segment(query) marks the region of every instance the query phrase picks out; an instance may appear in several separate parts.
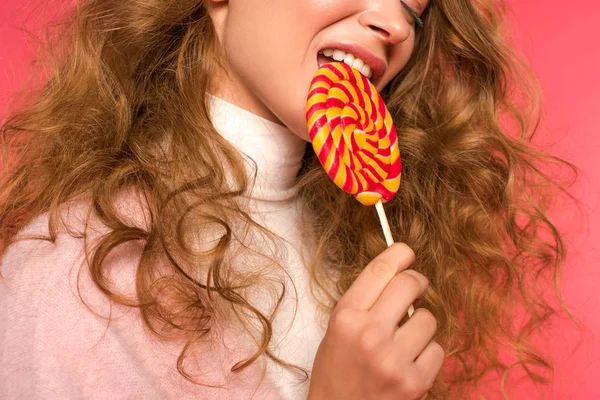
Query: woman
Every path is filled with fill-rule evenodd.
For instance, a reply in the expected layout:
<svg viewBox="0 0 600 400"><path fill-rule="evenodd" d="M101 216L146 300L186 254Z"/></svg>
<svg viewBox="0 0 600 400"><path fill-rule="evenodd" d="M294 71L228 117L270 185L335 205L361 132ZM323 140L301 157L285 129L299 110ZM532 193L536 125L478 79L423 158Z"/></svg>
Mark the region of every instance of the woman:
<svg viewBox="0 0 600 400"><path fill-rule="evenodd" d="M550 157L526 145L531 123L528 110L514 101L535 98L528 70L502 38L502 2L457 0L252 1L80 0L54 43L47 82L3 124L3 174L0 205L4 283L0 297L3 391L10 398L34 397L255 398L318 399L464 398L492 369L511 370L499 357L500 343L526 366L551 367L528 343L528 334L549 317L550 305L531 301L537 289L526 280L528 274L558 273L565 257L561 237L545 214L548 205L540 189L553 183L535 164ZM386 250L373 210L360 204L332 184L310 148L304 115L308 87L326 49L344 52L343 58L370 79L383 96L397 126L403 166L401 191L385 207L397 244ZM529 305L530 326L508 330L516 306ZM418 298L416 314L408 320L406 310ZM516 139L508 127L517 121ZM549 229L547 240L537 232Z"/></svg>

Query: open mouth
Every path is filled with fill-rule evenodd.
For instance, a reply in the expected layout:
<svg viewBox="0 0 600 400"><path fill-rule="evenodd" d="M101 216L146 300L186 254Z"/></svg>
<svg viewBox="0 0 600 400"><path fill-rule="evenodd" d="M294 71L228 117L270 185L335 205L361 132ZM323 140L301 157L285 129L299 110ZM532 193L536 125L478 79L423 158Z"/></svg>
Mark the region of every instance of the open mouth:
<svg viewBox="0 0 600 400"><path fill-rule="evenodd" d="M370 66L366 64L363 60L357 57L351 53L347 52L337 49L324 49L319 52L317 56L317 60L319 68L323 65L327 63L336 62L343 62L351 66L357 70L369 80L373 76L373 72Z"/></svg>

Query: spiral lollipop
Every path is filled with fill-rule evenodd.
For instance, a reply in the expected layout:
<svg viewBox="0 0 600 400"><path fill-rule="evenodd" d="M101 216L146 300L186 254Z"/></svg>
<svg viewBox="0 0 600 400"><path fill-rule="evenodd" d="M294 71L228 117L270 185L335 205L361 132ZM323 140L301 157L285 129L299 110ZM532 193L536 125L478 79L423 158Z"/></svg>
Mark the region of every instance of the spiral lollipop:
<svg viewBox="0 0 600 400"><path fill-rule="evenodd" d="M390 114L377 90L366 77L346 63L336 62L325 64L317 71L310 88L306 109L306 114L310 137L317 156L330 177L342 190L355 196L358 201L367 206L391 200L399 188L401 172L401 161L398 147L396 130Z"/></svg>
<svg viewBox="0 0 600 400"><path fill-rule="evenodd" d="M376 205L379 217L388 246L394 243L382 203L391 200L399 189L402 167L396 131L392 118L380 95L368 79L357 70L343 62L326 63L316 72L310 87L306 108L307 124L313 147L321 163L331 179L344 191L354 195L356 199L364 205ZM414 308L411 304L408 311L409 318L414 312Z"/></svg>

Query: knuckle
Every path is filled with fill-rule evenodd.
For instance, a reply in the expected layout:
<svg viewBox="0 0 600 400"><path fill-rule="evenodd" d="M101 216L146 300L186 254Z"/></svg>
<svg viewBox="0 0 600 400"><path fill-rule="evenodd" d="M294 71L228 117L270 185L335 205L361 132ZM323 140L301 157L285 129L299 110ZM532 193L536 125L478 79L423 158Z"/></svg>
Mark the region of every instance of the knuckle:
<svg viewBox="0 0 600 400"><path fill-rule="evenodd" d="M433 389L436 377L433 377L433 379L429 378L429 379L423 381L423 391L426 393Z"/></svg>
<svg viewBox="0 0 600 400"><path fill-rule="evenodd" d="M368 327L359 334L358 341L358 347L363 354L368 354L374 356L378 354L378 350L380 346L381 342L381 334L379 333L379 329Z"/></svg>
<svg viewBox="0 0 600 400"><path fill-rule="evenodd" d="M410 376L403 380L402 387L402 392L409 398L414 399L418 399L424 395L428 390L424 381L417 375L412 375L414 376Z"/></svg>
<svg viewBox="0 0 600 400"><path fill-rule="evenodd" d="M407 370L403 371L393 357L388 357L372 366L377 380L382 387L392 389L402 395L402 398L418 399L424 395L429 389L424 379L415 371Z"/></svg>
<svg viewBox="0 0 600 400"><path fill-rule="evenodd" d="M409 291L411 293L416 295L422 291L422 284L420 280L408 271L403 271L402 273L398 274L396 278L394 278L398 280L398 285L401 286L403 291Z"/></svg>
<svg viewBox="0 0 600 400"><path fill-rule="evenodd" d="M437 331L438 322L434 315L428 310L424 308L417 308L419 309L415 310L415 314L417 314L418 312L419 318L423 319L427 326L431 327L431 330L436 331Z"/></svg>
<svg viewBox="0 0 600 400"><path fill-rule="evenodd" d="M416 258L415 252L414 252L412 248L407 245L406 243L400 242L393 245L394 246L398 249L398 251L403 253L408 259L409 260L409 264L413 264L415 262Z"/></svg>
<svg viewBox="0 0 600 400"><path fill-rule="evenodd" d="M410 270L403 271L405 272L411 276L425 289L427 289L429 285L429 281L427 277L424 275L415 270L410 269Z"/></svg>
<svg viewBox="0 0 600 400"><path fill-rule="evenodd" d="M377 369L377 373L378 379L381 385L386 388L397 387L401 385L403 381L403 377L397 365L391 361L393 359L389 357L384 361L378 364Z"/></svg>
<svg viewBox="0 0 600 400"><path fill-rule="evenodd" d="M422 388L423 392L419 394L422 395L427 396L427 393L430 391L434 388L435 380L435 376L434 379L430 379L426 381L424 381Z"/></svg>
<svg viewBox="0 0 600 400"><path fill-rule="evenodd" d="M429 282L427 278L418 272L413 270L407 270L398 275L406 275L400 278L405 280L403 284L411 285L409 287L414 295L419 299L423 297L427 291L429 286Z"/></svg>
<svg viewBox="0 0 600 400"><path fill-rule="evenodd" d="M349 331L349 327L356 323L356 316L354 311L350 309L344 308L333 310L329 320L328 329L335 335L342 334Z"/></svg>
<svg viewBox="0 0 600 400"><path fill-rule="evenodd" d="M446 355L446 353L443 347L438 342L434 341L432 341L431 344L436 352L437 353L441 356L441 359L444 359Z"/></svg>
<svg viewBox="0 0 600 400"><path fill-rule="evenodd" d="M386 278L392 276L396 271L396 267L385 262L379 259L374 259L371 266L371 270L373 274L380 278Z"/></svg>

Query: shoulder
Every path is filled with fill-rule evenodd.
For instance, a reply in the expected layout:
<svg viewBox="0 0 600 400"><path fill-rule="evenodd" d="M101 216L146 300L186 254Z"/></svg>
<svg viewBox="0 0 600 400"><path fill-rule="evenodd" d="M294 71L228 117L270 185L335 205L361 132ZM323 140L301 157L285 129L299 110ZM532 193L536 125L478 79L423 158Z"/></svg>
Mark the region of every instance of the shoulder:
<svg viewBox="0 0 600 400"><path fill-rule="evenodd" d="M103 235L111 231L91 213L91 204L87 199L83 198L61 206L56 219L56 235L54 241L49 239L49 225L50 217L48 213L38 216L19 232L15 242L8 247L0 262L0 319L23 323L19 327L36 329L38 334L44 333L44 329L54 325L63 325L67 319L87 318L91 307L98 314L108 315L111 311L108 299L93 283L86 254L86 249L92 250ZM108 257L103 265L112 280L124 289L134 284L135 271L139 262L143 244L136 242L130 242L116 248ZM101 325L106 326L106 318Z"/></svg>
<svg viewBox="0 0 600 400"><path fill-rule="evenodd" d="M110 230L93 212L91 201L86 196L60 206L54 224L56 235L55 240L50 241L50 216L47 212L37 217L18 233L15 242L10 245L0 261L0 285L14 285L18 281L20 290L25 286L35 283L46 286L55 279L62 279L74 269L78 269L86 263L85 249L93 250L95 246ZM128 190L118 197L115 207L128 224L145 228L147 217L147 212L137 193ZM136 259L126 256L142 251L138 242L131 246L126 246L109 259L109 263L128 264Z"/></svg>
<svg viewBox="0 0 600 400"><path fill-rule="evenodd" d="M86 313L92 305L102 309L108 306L108 300L94 284L89 270L86 249L92 249L109 229L90 213L91 205L84 198L61 206L56 221L56 235L54 240L50 240L49 213L40 215L19 232L15 242L8 247L0 262L0 318L33 318L37 328L44 323L57 323L78 313ZM118 247L106 260L103 266L117 283L124 287L134 283L133 276L141 255L142 244L138 242L131 242ZM13 311L10 315L6 315L7 310Z"/></svg>
<svg viewBox="0 0 600 400"><path fill-rule="evenodd" d="M86 261L85 248L104 233L109 232L108 228L92 218L88 220L89 236L85 239L81 234L85 229L90 206L86 201L80 200L61 207L55 241L45 240L49 232L49 214L43 214L34 219L29 225L20 231L15 242L11 244L0 261L0 357L3 361L3 366L0 370L0 381L14 381L14 386L10 388L0 384L0 392L13 390L20 395L35 395L61 389L52 385L58 384L70 387L69 382L79 375L72 368L93 370L100 365L110 368L115 359L106 359L100 354L114 352L120 339L108 330L109 320L121 320L114 325L130 331L140 323L135 310L119 307L111 302L94 284ZM133 242L120 247L107 261L106 267L119 286L134 288L135 272L141 254L141 244ZM78 378L91 378L87 375Z"/></svg>
<svg viewBox="0 0 600 400"><path fill-rule="evenodd" d="M42 296L44 291L57 289L53 282L78 261L80 261L83 254L83 239L59 231L55 241L48 240L49 232L48 224L49 220L49 214L43 214L36 218L17 235L16 241L9 246L0 262L0 287L2 287L0 299L4 300L9 296L27 297L31 301Z"/></svg>
<svg viewBox="0 0 600 400"><path fill-rule="evenodd" d="M124 397L165 398L204 398L227 399L247 397L256 383L262 379L260 362L235 377L230 377L229 368L237 362L251 355L251 347L238 345L241 335L236 330L222 329L219 341L198 344L198 353L202 355L202 363L198 365L209 382L227 385L225 389L211 388L193 385L178 374L176 367L182 343L161 343L145 328L138 308L128 308L111 302L94 284L85 257L86 240L79 236L90 207L86 202L76 202L61 210L62 225L54 242L34 239L48 234L49 215L40 215L18 234L21 239L11 245L0 262L0 360L0 392L7 398L109 398L119 393ZM111 280L124 288L135 288L135 279L143 244L133 241L111 252L106 264ZM279 398L272 382L265 381L260 387L259 398ZM139 223L145 221L134 202L125 204L124 210ZM89 227L97 239L109 229L93 220Z"/></svg>

